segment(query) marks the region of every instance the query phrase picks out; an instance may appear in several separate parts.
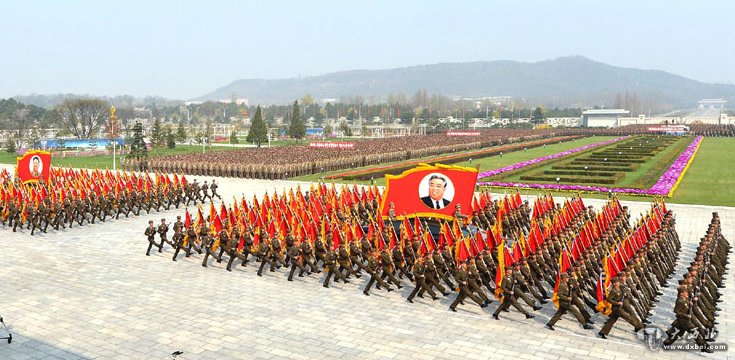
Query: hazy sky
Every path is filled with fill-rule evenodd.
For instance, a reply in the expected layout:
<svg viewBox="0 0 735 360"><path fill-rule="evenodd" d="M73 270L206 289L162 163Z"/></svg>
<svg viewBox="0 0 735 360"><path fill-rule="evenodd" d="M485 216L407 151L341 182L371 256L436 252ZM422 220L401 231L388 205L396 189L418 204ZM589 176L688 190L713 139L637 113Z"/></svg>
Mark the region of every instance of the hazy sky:
<svg viewBox="0 0 735 360"><path fill-rule="evenodd" d="M184 99L200 96L240 78L278 78L314 75L343 70L388 68L430 63L509 59L530 62L578 54L617 66L660 69L701 81L735 83L735 1L456 1L348 1L214 1L112 1L0 0L0 97L34 93L84 93L98 95L155 95Z"/></svg>

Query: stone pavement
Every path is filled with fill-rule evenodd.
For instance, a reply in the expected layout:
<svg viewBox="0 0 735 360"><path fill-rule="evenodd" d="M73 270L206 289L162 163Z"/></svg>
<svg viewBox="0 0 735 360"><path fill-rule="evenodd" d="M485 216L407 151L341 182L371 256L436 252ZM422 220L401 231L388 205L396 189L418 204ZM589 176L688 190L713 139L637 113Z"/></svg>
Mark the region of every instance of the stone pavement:
<svg viewBox="0 0 735 360"><path fill-rule="evenodd" d="M212 262L209 268L202 268L200 255L172 263L170 247L145 257L147 243L142 233L148 220L166 217L170 222L183 213L183 209L93 224L31 237L28 230L16 233L0 228L0 314L12 328L13 344L0 343L0 359L165 359L176 349L185 352L179 359L401 359L405 358L428 359L564 359L573 358L630 359L733 358L731 352L702 355L698 352L654 352L647 349L627 323L619 320L607 341L594 337L605 319L596 314L595 330L585 330L568 314L551 332L543 327L554 311L552 303L546 304L535 319L527 320L513 309L496 322L490 316L498 304L497 300L484 310L471 303L459 307L457 314L446 310L454 295L435 301L418 298L414 305L404 300L413 286L405 287L400 294L374 290L369 298L360 293L366 281L365 277L348 284L337 283L327 290L321 286L321 276L302 277L287 283L285 268L258 278L253 264L228 273L223 264ZM727 239L735 241L735 208L671 205L677 217L677 229L684 245L676 275L668 281L673 285L681 276L714 211L719 211ZM230 202L234 193L252 199L252 194L292 186L290 182L220 179L224 201ZM728 275L722 313L718 316L720 334L718 342L735 343L733 314L735 291ZM664 329L671 324L675 286L666 289L652 320ZM650 204L625 202L636 215ZM589 204L601 207L601 200L585 200Z"/></svg>

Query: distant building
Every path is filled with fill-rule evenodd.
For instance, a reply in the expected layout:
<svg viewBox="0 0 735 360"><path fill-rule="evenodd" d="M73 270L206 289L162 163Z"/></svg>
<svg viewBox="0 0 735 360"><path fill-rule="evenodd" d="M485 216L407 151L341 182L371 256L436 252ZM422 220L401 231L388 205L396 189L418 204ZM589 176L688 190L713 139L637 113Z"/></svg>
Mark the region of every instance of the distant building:
<svg viewBox="0 0 735 360"><path fill-rule="evenodd" d="M698 101L698 109L724 109L725 105L727 101L721 98L717 99L703 99Z"/></svg>
<svg viewBox="0 0 735 360"><path fill-rule="evenodd" d="M234 103L237 105L249 106L249 99L247 98L237 98L235 99L234 99ZM233 103L233 100L233 99L221 99L217 101L220 103L227 104Z"/></svg>
<svg viewBox="0 0 735 360"><path fill-rule="evenodd" d="M623 109L593 109L591 110L587 110L582 113L582 126L587 127L605 127L607 128L619 126L619 119L622 117L627 117L630 111Z"/></svg>

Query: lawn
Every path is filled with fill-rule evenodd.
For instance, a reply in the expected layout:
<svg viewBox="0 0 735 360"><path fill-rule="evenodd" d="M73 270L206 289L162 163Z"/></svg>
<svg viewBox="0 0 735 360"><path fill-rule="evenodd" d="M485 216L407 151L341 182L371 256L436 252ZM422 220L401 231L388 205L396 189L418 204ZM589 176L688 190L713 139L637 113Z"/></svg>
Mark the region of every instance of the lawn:
<svg viewBox="0 0 735 360"><path fill-rule="evenodd" d="M688 170L673 195L671 202L686 204L700 204L726 206L735 206L735 140L731 138L714 138L706 137L703 141Z"/></svg>
<svg viewBox="0 0 735 360"><path fill-rule="evenodd" d="M597 136L595 137L583 138L561 143L528 149L528 150L512 152L501 156L498 155L475 159L471 162L467 161L454 164L453 165L472 167L480 166L480 172L517 163L518 162L532 159L546 155L560 152L582 146L607 140L613 138L612 136ZM294 178L294 180L303 181L318 181L325 176L334 175L345 172L345 170L336 171ZM353 169L356 170L387 166L401 163L400 161ZM385 182L383 177L375 179L375 184L383 186ZM355 183L351 180L336 180L335 183ZM369 181L358 182L358 184L369 183ZM412 162L418 159L411 159Z"/></svg>
<svg viewBox="0 0 735 360"><path fill-rule="evenodd" d="M113 169L113 159L112 155L76 156L69 156L63 157L55 154L52 158L52 165L62 167L97 168L104 169L108 168ZM202 151L201 145L177 145L173 150L166 147L152 149L148 151L149 157L193 153L198 153ZM0 163L11 164L15 164L17 155L14 153L0 152ZM236 147L209 146L205 149L207 152L216 151L227 151L240 149ZM118 153L117 158L117 163L118 169L121 165L122 158Z"/></svg>

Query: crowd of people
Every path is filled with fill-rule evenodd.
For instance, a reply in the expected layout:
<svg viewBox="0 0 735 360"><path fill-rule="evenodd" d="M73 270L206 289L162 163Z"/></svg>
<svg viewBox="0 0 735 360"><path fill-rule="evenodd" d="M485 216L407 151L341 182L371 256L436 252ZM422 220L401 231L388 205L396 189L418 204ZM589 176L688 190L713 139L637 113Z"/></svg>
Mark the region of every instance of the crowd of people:
<svg viewBox="0 0 735 360"><path fill-rule="evenodd" d="M377 206L381 195L376 187L331 189L322 184L303 194L298 188L280 196L275 194L250 202L243 200L217 210L212 203L207 217L201 207L193 217L188 211L173 224L173 237L168 238L168 224L155 225L152 220L145 232L148 239L148 255L153 248L162 253L167 243L174 252L172 260L201 255L201 265L207 267L213 261L226 263L226 270L255 263L258 276L287 267L286 280L323 273L321 285L329 288L332 281L347 283L363 276L367 278L362 291L368 297L373 287L390 292L408 285L414 287L407 297L408 302L428 295L432 300L455 294L449 309L454 311L469 299L484 309L496 298L501 301L492 315L496 320L512 307L530 319L550 299L557 303L558 311L546 325L551 331L566 312L571 312L586 330L594 324L591 314L599 311L609 316L597 336L606 338L615 322L622 317L638 331L644 327L656 297L673 272L680 246L673 215L662 202L654 202L649 212L634 226L630 226L630 213L616 200L611 200L599 211L584 206L580 197L556 205L550 195L537 199L533 208L517 194L493 200L484 192L472 202L472 216L468 218L457 213L454 221L441 223L439 236L430 233L428 224L421 220L398 217L389 211L386 219L379 219Z"/></svg>
<svg viewBox="0 0 735 360"><path fill-rule="evenodd" d="M123 163L127 168L137 170L144 166L150 171L173 172L198 175L225 176L265 179L281 179L324 172L452 153L555 136L554 129L499 129L483 131L477 136L417 135L355 141L353 147L348 149L314 148L305 145L267 148L244 148L236 150L220 151L198 154L185 154L165 156L139 161L127 159Z"/></svg>
<svg viewBox="0 0 735 360"><path fill-rule="evenodd" d="M155 174L153 179L148 173L140 174L94 170L94 171L58 168L51 168L49 182L43 181L23 184L18 178L14 178L4 169L0 176L0 220L4 228L17 232L27 228L32 236L37 231L46 233L50 227L55 230L71 228L75 225L82 226L86 223L104 222L113 218L118 219L122 214L126 217L140 215L143 210L148 214L152 211L163 211L175 207L220 196L216 193L217 185L213 179L210 186L206 182L200 186L197 180L189 183L184 176L173 175L173 180L167 175Z"/></svg>
<svg viewBox="0 0 735 360"><path fill-rule="evenodd" d="M715 325L717 325L716 317L721 310L717 305L721 300L722 295L719 290L725 287L723 279L728 263L727 257L732 248L728 241L723 237L718 213L714 212L705 236L701 239L694 258L683 277L679 282L678 294L674 309L676 318L666 333L669 337L664 341L664 345L669 346L684 335L694 333L695 342L703 351L712 352L707 343L715 340L717 331Z"/></svg>
<svg viewBox="0 0 735 360"><path fill-rule="evenodd" d="M707 137L735 137L735 124L691 124L689 126L690 130L693 135L701 135Z"/></svg>

